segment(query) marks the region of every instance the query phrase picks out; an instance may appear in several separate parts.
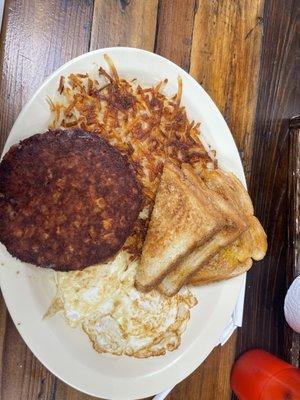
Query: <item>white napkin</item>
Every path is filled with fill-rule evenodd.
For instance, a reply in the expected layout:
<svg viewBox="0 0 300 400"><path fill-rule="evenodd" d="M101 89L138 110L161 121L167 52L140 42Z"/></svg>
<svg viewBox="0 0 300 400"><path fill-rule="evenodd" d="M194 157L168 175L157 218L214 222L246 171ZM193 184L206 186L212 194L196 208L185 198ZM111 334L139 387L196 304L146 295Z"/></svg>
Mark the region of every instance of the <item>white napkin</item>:
<svg viewBox="0 0 300 400"><path fill-rule="evenodd" d="M236 305L231 317L220 338L216 346L220 344L224 345L230 337L236 328L242 326L243 312L246 281L246 272L243 277L243 282L241 288ZM154 396L152 400L164 400L173 388L170 388Z"/></svg>

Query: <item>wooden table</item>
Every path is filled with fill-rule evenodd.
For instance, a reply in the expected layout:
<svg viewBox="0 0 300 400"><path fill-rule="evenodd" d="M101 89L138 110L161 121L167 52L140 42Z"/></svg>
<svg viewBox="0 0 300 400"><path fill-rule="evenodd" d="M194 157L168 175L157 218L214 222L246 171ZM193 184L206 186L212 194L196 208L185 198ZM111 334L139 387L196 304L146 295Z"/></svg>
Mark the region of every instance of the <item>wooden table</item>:
<svg viewBox="0 0 300 400"><path fill-rule="evenodd" d="M226 400L232 396L229 384L229 375L233 361L243 350L257 346L269 350L296 365L299 361L299 341L284 322L283 302L286 289L292 279L291 239L288 235L289 203L293 190L289 190L289 168L294 152L289 150L289 132L288 121L299 109L299 62L299 47L297 48L296 33L299 29L300 2L291 0L200 0L6 0L1 37L0 60L2 69L0 102L1 148L21 108L49 74L66 61L87 51L110 46L132 46L154 51L172 60L189 72L202 84L221 110L233 134L242 157L256 211L268 233L270 249L264 261L256 264L248 275L243 328L228 341L225 346L216 348L202 365L188 378L173 390L167 400ZM31 399L46 400L81 400L91 398L67 386L46 370L23 343L1 301L0 306L0 399L5 400Z"/></svg>

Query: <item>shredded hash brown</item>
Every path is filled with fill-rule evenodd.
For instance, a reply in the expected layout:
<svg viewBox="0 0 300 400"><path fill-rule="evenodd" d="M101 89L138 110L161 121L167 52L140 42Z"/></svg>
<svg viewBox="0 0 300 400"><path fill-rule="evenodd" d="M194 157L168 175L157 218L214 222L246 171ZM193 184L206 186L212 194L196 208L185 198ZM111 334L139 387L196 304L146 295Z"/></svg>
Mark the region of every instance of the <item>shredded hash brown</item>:
<svg viewBox="0 0 300 400"><path fill-rule="evenodd" d="M96 78L90 74L71 74L67 77L61 76L56 98L49 101L52 117L49 129L69 129L79 128L89 132L94 132L106 139L128 157L136 172L138 180L143 188L144 201L143 206L144 212L138 220L133 232L126 243L126 249L135 256L139 255L147 227L149 218L165 160L169 159L179 166L183 163L189 163L197 169L214 165L213 155L207 152L200 138L200 124L189 120L184 106L181 105L182 91L182 80L178 76L178 92L170 98L163 94L163 89L167 83L167 78L152 87L143 88L134 79L130 81L120 78L111 59L106 55L104 56L109 68L109 72L100 67Z"/></svg>

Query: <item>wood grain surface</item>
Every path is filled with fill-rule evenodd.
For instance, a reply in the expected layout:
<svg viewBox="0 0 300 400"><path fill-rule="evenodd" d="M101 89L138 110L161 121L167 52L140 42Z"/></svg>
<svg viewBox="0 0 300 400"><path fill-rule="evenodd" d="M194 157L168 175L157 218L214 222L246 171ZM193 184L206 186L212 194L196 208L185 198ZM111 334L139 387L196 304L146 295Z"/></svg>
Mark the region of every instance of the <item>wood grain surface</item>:
<svg viewBox="0 0 300 400"><path fill-rule="evenodd" d="M95 0L93 21L91 39L91 50L104 47L119 46L139 47L148 50L153 51L155 39L157 11L158 0L149 0L145 1L133 0L134 1L126 0L119 1L115 0L110 1L104 0Z"/></svg>
<svg viewBox="0 0 300 400"><path fill-rule="evenodd" d="M266 261L255 266L248 279L243 330L233 335L223 347L216 348L205 361L191 376L176 386L167 400L225 400L231 397L229 382L230 369L237 354L249 347L260 346L292 361L289 349L294 342L293 336L284 323L282 306L283 296L290 279L290 266L287 261L288 125L287 121L296 111L299 84L295 72L297 59L292 55L297 51L296 37L299 2L287 0L284 8L275 0L246 0L242 2L229 0L75 0L6 0L0 47L0 63L2 70L0 85L0 143L1 149L13 123L24 104L49 74L66 61L89 50L111 46L132 46L154 51L170 59L192 74L209 93L224 115L235 138L243 160L257 212L262 219L270 236L270 251ZM83 400L92 399L63 383L44 368L25 345L16 330L1 299L0 309L0 400Z"/></svg>
<svg viewBox="0 0 300 400"><path fill-rule="evenodd" d="M300 100L299 85L299 36L300 2L289 0L285 2L285 6L280 10L277 0L271 0L266 2L264 14L264 36L262 50L258 97L250 189L256 212L267 231L269 246L267 256L263 261L256 263L247 276L247 289L245 301L244 320L243 328L238 336L237 354L249 348L260 347L271 352L288 361L298 364L299 357L293 356L293 333L284 320L283 303L287 288L291 284L293 266L288 257L288 220L289 200L288 195L290 140L289 119L299 111Z"/></svg>
<svg viewBox="0 0 300 400"><path fill-rule="evenodd" d="M93 3L84 0L75 2L51 0L50 1L38 0L31 1L17 0L12 1L6 0L3 25L1 33L0 64L2 73L1 80L1 93L0 102L1 116L0 120L1 138L1 148L4 143L13 123L21 109L48 75L65 62L80 54L88 51L90 38L93 9Z"/></svg>
<svg viewBox="0 0 300 400"><path fill-rule="evenodd" d="M253 126L256 107L258 74L260 63L262 28L263 0L246 0L241 3L236 1L221 1L203 2L196 15L194 26L193 44L191 58L191 74L199 81L212 97L223 114L233 134L240 152L247 177L249 176L252 157L253 135Z"/></svg>
<svg viewBox="0 0 300 400"><path fill-rule="evenodd" d="M157 31L155 43L155 52L169 59L180 66L189 73L190 65L191 52L193 37L193 28L196 14L199 5L197 0L186 0L183 7L182 0L177 0L171 1L165 0L159 1L157 19Z"/></svg>

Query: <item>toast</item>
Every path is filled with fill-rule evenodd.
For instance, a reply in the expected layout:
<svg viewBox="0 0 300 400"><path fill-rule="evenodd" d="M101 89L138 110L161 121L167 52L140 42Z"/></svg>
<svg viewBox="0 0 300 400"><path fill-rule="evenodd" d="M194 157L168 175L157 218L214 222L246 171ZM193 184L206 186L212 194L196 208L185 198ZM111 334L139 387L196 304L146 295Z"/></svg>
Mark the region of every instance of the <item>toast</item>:
<svg viewBox="0 0 300 400"><path fill-rule="evenodd" d="M201 178L210 189L216 192L222 196L226 200L231 203L233 207L235 207L236 211L241 213L244 215L253 215L254 213L253 205L250 197L247 191L244 186L236 176L232 173L225 172L219 169L212 170L206 169L202 169L201 174Z"/></svg>
<svg viewBox="0 0 300 400"><path fill-rule="evenodd" d="M236 211L245 213L248 220L249 228L232 244L223 249L197 272L190 278L189 283L193 285L198 285L205 284L229 278L243 273L250 269L252 265L252 258L257 261L262 259L265 255L267 250L267 237L259 221L253 214L253 208L251 200L246 190L237 178L232 174L228 174L219 170L207 171L203 171L202 175L209 187L215 190L230 201L236 209Z"/></svg>
<svg viewBox="0 0 300 400"><path fill-rule="evenodd" d="M223 229L227 222L222 212L210 200L208 193L209 190L204 186L202 190L195 190L195 188L178 167L170 163L166 163L161 177L161 181L157 193L155 203L142 251L140 265L136 275L135 284L139 290L148 291L154 287L180 262L182 258L191 253L195 249L207 242L214 236Z"/></svg>
<svg viewBox="0 0 300 400"><path fill-rule="evenodd" d="M180 289L199 269L222 249L235 241L248 227L248 221L241 213L237 213L235 207L219 193L208 188L208 186L200 177L196 175L193 169L188 165L183 165L182 170L187 179L192 183L194 192L206 190L209 201L219 209L226 221L226 223L222 230L217 233L213 238L197 248L189 254L185 256L177 266L163 279L158 288L160 292L168 296L176 294Z"/></svg>
<svg viewBox="0 0 300 400"><path fill-rule="evenodd" d="M252 258L248 258L243 261L236 263L233 269L230 270L226 268L221 268L218 274L216 274L216 271L211 267L209 265L205 267L205 272L208 272L201 277L199 273L199 279L197 279L197 273L191 280L190 285L195 286L199 286L217 282L229 279L244 273L248 271L251 267L253 263Z"/></svg>

